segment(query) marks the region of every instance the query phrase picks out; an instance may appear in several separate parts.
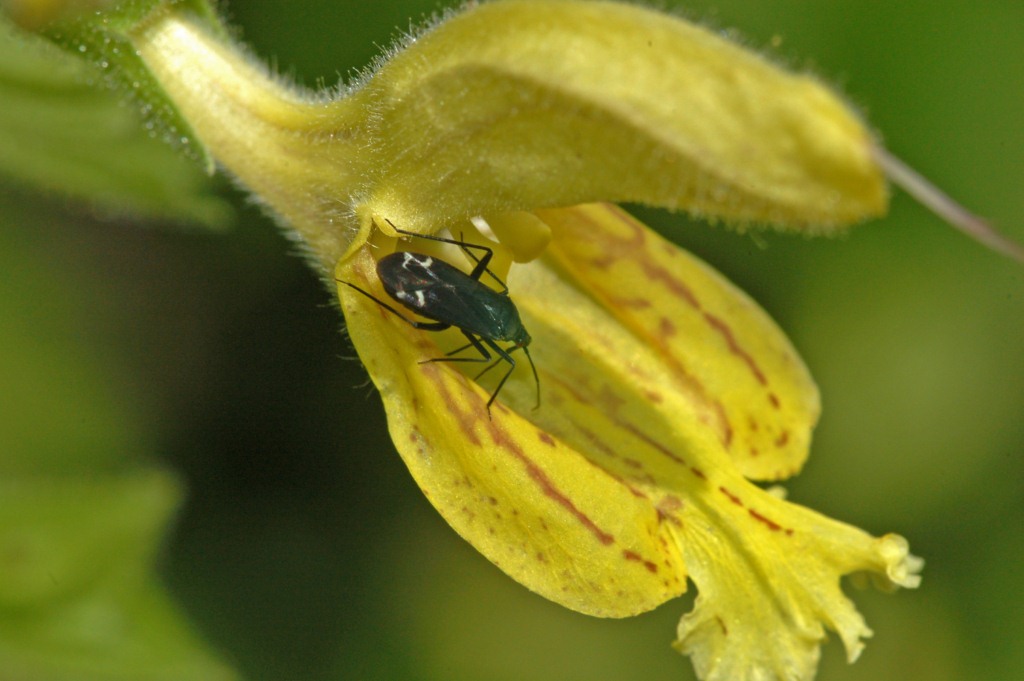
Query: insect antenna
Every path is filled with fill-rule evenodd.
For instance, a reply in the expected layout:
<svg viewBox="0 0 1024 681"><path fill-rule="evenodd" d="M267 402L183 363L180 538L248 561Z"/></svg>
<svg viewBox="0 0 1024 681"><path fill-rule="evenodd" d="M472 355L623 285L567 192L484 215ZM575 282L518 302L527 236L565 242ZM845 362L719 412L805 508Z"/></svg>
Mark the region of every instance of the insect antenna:
<svg viewBox="0 0 1024 681"><path fill-rule="evenodd" d="M539 409L541 402L541 398L539 380L538 374L535 365L526 345L522 346L524 353L527 357L530 364L534 379L535 379L536 393L536 400L534 410Z"/></svg>

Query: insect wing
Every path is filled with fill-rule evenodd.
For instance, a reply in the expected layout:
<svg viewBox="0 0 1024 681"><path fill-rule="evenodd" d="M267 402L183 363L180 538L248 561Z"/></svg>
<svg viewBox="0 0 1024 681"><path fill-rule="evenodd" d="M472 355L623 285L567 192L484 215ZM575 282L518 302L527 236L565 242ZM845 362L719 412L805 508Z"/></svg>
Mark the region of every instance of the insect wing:
<svg viewBox="0 0 1024 681"><path fill-rule="evenodd" d="M438 278L439 266L447 265L427 255L410 252L397 252L383 258L378 262L377 269L378 276L388 295L409 309L428 317L433 298L438 295L445 295L439 290L446 287L446 283Z"/></svg>
<svg viewBox="0 0 1024 681"><path fill-rule="evenodd" d="M431 297L431 317L443 321L482 338L494 340L509 340L508 329L521 327L518 312L510 299L460 271L450 267L442 272L438 272L438 277L445 285L437 287L437 294Z"/></svg>
<svg viewBox="0 0 1024 681"><path fill-rule="evenodd" d="M410 252L396 252L381 258L377 264L377 273L387 293L393 297L398 293L407 290L421 289L428 286L436 279L432 269L434 259L426 255Z"/></svg>
<svg viewBox="0 0 1024 681"><path fill-rule="evenodd" d="M397 252L378 261L378 275L388 294L402 305L426 318L452 325L472 334L491 339L504 340L509 322L519 326L518 313L509 299L445 262L427 255L410 252Z"/></svg>

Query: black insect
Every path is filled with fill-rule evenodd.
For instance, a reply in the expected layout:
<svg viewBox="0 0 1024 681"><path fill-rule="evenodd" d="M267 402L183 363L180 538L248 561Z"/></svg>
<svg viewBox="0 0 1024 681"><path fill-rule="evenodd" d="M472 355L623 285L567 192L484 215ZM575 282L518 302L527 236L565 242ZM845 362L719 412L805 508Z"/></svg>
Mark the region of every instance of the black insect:
<svg viewBox="0 0 1024 681"><path fill-rule="evenodd" d="M382 258L376 263L377 274L387 294L401 305L432 322L413 320L365 290L348 282L342 282L371 299L415 328L430 331L441 331L454 327L458 328L469 342L441 357L420 362L492 362L490 348L498 357L477 375L476 380L503 360L509 367L487 402L488 411L517 364L510 353L521 348L529 360L536 386L536 407L540 404L539 378L528 349L532 339L523 325L518 311L508 294L508 286L487 267L493 256L493 250L485 246L431 235L417 234L399 229L391 224L399 234L458 246L476 264L469 275L437 257L410 251L397 251ZM502 288L497 292L479 280L485 273ZM471 346L481 357L453 357ZM505 348L498 342L508 342ZM473 251L482 252L479 258Z"/></svg>

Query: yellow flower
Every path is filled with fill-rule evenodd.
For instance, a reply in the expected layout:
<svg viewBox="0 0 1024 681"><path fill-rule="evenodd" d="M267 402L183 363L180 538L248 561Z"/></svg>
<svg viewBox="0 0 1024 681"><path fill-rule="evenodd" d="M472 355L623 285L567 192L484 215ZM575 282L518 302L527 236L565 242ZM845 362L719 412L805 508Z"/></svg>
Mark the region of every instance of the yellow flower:
<svg viewBox="0 0 1024 681"><path fill-rule="evenodd" d="M543 391L543 405L535 411L532 375L525 369L505 386L491 416L485 406L491 392L444 364L421 364L465 343L458 335L437 341L344 286L339 289L350 334L385 402L393 441L422 490L455 530L513 578L540 594L576 611L617 618L642 613L685 591L687 577L698 587L697 606L680 623L676 648L692 657L701 679L812 679L826 627L840 634L852 662L870 631L838 586L842 574L876 572L883 587L917 586L920 563L899 535L878 538L785 501L747 480L776 480L796 473L805 459L818 409L818 393L802 362L781 331L749 298L704 264L664 240L613 205L593 204L533 212L552 234L543 257L511 269L508 284L529 331ZM338 266L338 276L384 296L374 273L374 252L391 253L392 244L361 250Z"/></svg>
<svg viewBox="0 0 1024 681"><path fill-rule="evenodd" d="M623 617L649 610L696 584L697 605L680 623L676 648L691 656L701 679L810 679L826 629L838 632L852 661L871 632L838 585L843 574L871 572L883 588L915 587L921 563L897 534L878 538L789 502L750 481L776 481L795 474L805 461L819 410L818 391L793 346L762 310L721 276L605 201L637 201L738 223L761 222L801 230L833 230L885 211L887 196L882 167L896 167L849 108L815 79L785 71L707 31L660 13L620 4L569 0L507 0L467 7L416 37L342 97L313 97L277 82L180 5L158 10L127 33L132 45L206 150L300 235L313 259L336 285L350 336L381 394L395 445L426 495L456 531L516 580L553 601L594 616ZM520 366L488 413L489 375L475 382L454 363L423 363L466 343L457 328L438 335L415 328L342 282L355 284L388 303L375 270L375 261L395 250L426 250L426 243L398 241L390 224L426 235L446 230L476 243L494 235L495 273L506 280L530 335L543 401L535 410L533 375Z"/></svg>

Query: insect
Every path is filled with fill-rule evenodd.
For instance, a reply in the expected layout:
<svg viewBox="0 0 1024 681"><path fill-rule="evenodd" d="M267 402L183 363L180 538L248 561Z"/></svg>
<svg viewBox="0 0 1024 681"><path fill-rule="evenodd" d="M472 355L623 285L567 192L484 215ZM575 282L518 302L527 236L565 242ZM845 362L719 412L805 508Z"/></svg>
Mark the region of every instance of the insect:
<svg viewBox="0 0 1024 681"><path fill-rule="evenodd" d="M418 321L407 316L391 305L352 283L342 282L371 299L415 328L427 331L441 331L454 327L462 332L469 342L441 357L425 360L421 363L444 362L472 362L491 363L473 378L477 379L501 362L505 362L510 366L497 385L486 404L489 417L491 407L516 365L512 352L522 349L530 364L536 386L536 409L540 403L539 378L528 347L532 339L524 327L517 308L509 296L508 286L487 267L493 256L493 250L485 246L437 236L414 233L399 229L389 222L399 234L458 246L476 264L469 274L436 257L412 251L397 251L379 259L376 268L377 274L387 294L402 306L431 321ZM502 288L499 292L479 280L485 273ZM479 353L480 357L454 357L472 347ZM498 343L508 343L504 348Z"/></svg>

